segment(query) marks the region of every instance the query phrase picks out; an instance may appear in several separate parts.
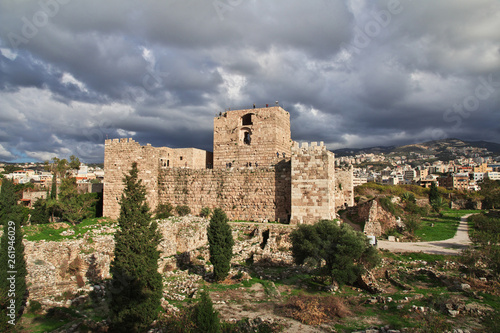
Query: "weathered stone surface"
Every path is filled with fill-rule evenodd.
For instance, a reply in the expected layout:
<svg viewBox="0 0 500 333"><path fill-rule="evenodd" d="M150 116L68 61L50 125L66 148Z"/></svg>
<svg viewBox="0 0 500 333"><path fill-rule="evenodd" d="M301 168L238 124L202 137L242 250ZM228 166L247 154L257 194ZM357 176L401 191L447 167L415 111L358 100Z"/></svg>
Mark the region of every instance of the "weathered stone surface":
<svg viewBox="0 0 500 333"><path fill-rule="evenodd" d="M105 140L104 216L117 218L119 214L119 204L123 188L123 177L130 169L132 162L138 162L139 176L146 188L146 199L153 211L159 204L188 205L194 214L198 214L203 207L222 207L231 220L270 221L288 222L293 214L291 206L295 206L296 221L313 223L320 219L330 219L335 217L335 210L354 205L352 168L335 170L334 155L323 147L311 144L311 153L292 154L292 145L289 113L280 106L255 109L228 111L214 119L214 154L194 148L174 149L166 147L156 148L149 145L143 146L131 139ZM298 163L293 174L290 161ZM292 200L292 190L296 195Z"/></svg>

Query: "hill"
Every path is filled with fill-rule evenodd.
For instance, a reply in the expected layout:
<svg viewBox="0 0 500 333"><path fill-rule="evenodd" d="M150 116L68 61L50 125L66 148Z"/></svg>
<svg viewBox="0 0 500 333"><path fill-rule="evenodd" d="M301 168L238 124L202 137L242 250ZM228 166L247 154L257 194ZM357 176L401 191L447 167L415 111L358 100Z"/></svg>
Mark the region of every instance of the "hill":
<svg viewBox="0 0 500 333"><path fill-rule="evenodd" d="M399 146L380 146L364 148L347 148L339 149L332 151L338 156L346 156L360 154L370 154L368 153L378 154L382 153L387 154L412 154L410 153L420 154L435 155L439 158L444 158L456 155L461 155L476 154L479 156L491 155L495 156L500 155L500 144L486 141L468 141L452 138L429 141L428 142Z"/></svg>

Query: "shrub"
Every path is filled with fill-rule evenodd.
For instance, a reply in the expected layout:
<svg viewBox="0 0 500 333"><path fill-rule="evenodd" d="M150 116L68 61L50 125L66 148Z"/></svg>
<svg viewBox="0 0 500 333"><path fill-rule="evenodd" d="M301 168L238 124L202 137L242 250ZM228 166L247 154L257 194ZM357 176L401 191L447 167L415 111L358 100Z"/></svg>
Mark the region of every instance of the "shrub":
<svg viewBox="0 0 500 333"><path fill-rule="evenodd" d="M155 213L155 218L158 219L165 219L173 215L172 212L174 208L170 203L165 203L167 204L162 204L158 205L158 206Z"/></svg>
<svg viewBox="0 0 500 333"><path fill-rule="evenodd" d="M331 279L341 285L348 283L353 283L367 269L374 267L379 261L378 252L368 243L368 239L363 233L355 231L347 224L338 225L335 221L323 220L313 225L301 225L291 233L290 237L292 244L292 255L296 264L304 264L308 258L316 262L319 274L331 277Z"/></svg>
<svg viewBox="0 0 500 333"><path fill-rule="evenodd" d="M202 208L202 209L200 213L200 216L203 217L207 218L210 217L210 216L212 212L210 208L206 207Z"/></svg>
<svg viewBox="0 0 500 333"><path fill-rule="evenodd" d="M337 297L333 296L319 297L321 296L292 296L285 304L282 308L282 310L285 316L290 317L303 323L309 325L319 325L335 317L342 318L349 316L351 312L345 304L343 300Z"/></svg>
<svg viewBox="0 0 500 333"><path fill-rule="evenodd" d="M405 230L412 235L414 235L415 231L420 227L420 218L416 215L409 215L404 218L403 222L405 226Z"/></svg>
<svg viewBox="0 0 500 333"><path fill-rule="evenodd" d="M176 207L176 211L179 216L185 216L191 213L191 209L186 205L181 205Z"/></svg>
<svg viewBox="0 0 500 333"><path fill-rule="evenodd" d="M383 197L379 199L380 205L387 211L393 215L396 216L400 215L397 209L389 197Z"/></svg>

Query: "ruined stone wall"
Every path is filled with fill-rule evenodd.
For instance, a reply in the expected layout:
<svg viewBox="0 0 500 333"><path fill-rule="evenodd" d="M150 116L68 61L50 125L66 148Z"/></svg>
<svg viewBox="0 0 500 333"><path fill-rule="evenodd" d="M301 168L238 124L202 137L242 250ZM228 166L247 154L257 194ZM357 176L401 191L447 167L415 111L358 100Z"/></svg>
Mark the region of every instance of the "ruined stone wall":
<svg viewBox="0 0 500 333"><path fill-rule="evenodd" d="M159 185L159 203L170 203L174 205L186 205L190 207L193 214L198 214L205 207L214 208L219 207L223 209L231 220L260 221L264 220L285 222L289 220L291 212L290 201L290 164L283 162L275 167L263 168L242 168L193 170L187 169L161 169Z"/></svg>
<svg viewBox="0 0 500 333"><path fill-rule="evenodd" d="M266 167L271 166L283 160L288 161L290 158L291 149L290 116L288 112L278 106L273 107L239 110L226 112L220 116L214 119L214 168L226 168L228 163L235 167L247 166L251 163L254 166L256 162L260 167ZM249 144L245 143L245 133L248 133L250 140Z"/></svg>
<svg viewBox="0 0 500 333"><path fill-rule="evenodd" d="M400 226L400 223L396 217L384 209L376 199L367 202L363 204L358 206L358 215L360 219L365 221L364 233L368 235L373 235L379 237L387 231L394 228Z"/></svg>
<svg viewBox="0 0 500 333"><path fill-rule="evenodd" d="M335 169L336 191L336 209L338 210L354 206L354 195L353 174L353 170L351 165L350 167L343 169L339 168Z"/></svg>
<svg viewBox="0 0 500 333"><path fill-rule="evenodd" d="M23 241L25 248L25 257L27 265L27 282L31 300L36 300L47 306L69 306L71 301L59 300L63 294L76 294L83 291L89 292L93 285L110 278L110 265L114 257L114 237L115 227L103 226L88 231L82 238L59 241ZM256 261L266 260L291 264L292 258L289 249L291 245L289 236L290 232L294 230L294 226L273 224L230 223L235 244L233 248L233 263L251 259ZM174 217L169 219L158 221L158 227L163 239L158 248L160 252L160 259L158 263L160 273L170 269L179 253L188 253L207 246L208 242L207 235L208 220L196 217Z"/></svg>
<svg viewBox="0 0 500 333"><path fill-rule="evenodd" d="M333 219L336 217L335 208L335 177L334 154L327 150L321 141L319 147L316 142L312 142L310 146L306 143L302 144L301 148L297 142L292 148L291 195L292 215L291 224L311 224L316 222L321 219Z"/></svg>
<svg viewBox="0 0 500 333"><path fill-rule="evenodd" d="M164 169L205 169L207 164L211 164L213 158L212 153L193 148L174 149L166 147L157 148L150 145L143 146L131 139L116 139L105 141L105 155L104 166L105 172L103 202L103 216L114 218L118 218L120 208L119 204L124 187L123 182L124 175L129 173L133 161L138 163L139 177L146 188L146 198L150 208L154 211L158 204L158 178L159 170Z"/></svg>

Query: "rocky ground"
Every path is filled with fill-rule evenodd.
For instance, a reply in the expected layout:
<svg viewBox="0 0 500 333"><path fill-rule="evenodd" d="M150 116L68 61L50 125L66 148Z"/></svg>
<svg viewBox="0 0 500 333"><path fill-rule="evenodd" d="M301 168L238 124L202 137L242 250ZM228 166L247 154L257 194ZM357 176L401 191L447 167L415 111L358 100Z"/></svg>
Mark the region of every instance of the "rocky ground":
<svg viewBox="0 0 500 333"><path fill-rule="evenodd" d="M230 278L217 285L210 280L211 267L203 229L207 227L204 221L195 222L187 219L168 222L161 227L162 232L170 234L169 242L165 244L160 269L164 277L164 290L162 304L166 315L173 315L194 304L201 290L208 290L216 308L224 321L233 322L247 317L250 326L255 327L264 321L282 327L283 332L458 332L488 332L488 318L500 310L500 286L488 270L471 275L470 270L459 261L459 256L437 255L418 253L396 254L382 249L383 261L362 283L354 287L331 288L327 281L313 276L307 267L295 267L292 262L289 239L290 225L237 223L232 225L235 242L233 265ZM43 281L43 274L57 274L56 288L75 286L56 296L41 292L38 299L32 297L31 306L22 323L28 333L36 330L42 325L52 321L59 332L97 332L105 330L107 308L104 300L107 292L106 278L94 276L91 283L88 263L75 267L75 259L103 258L90 250L93 244L107 249L106 236L96 232L91 243L85 235L75 240L63 239L58 242L38 241L38 249L57 249L62 259L59 263L46 252L40 257L33 256L29 258L30 267L36 267L32 282ZM95 263L104 273L109 262L108 253L102 267ZM78 287L77 274L83 278L84 286ZM34 241L32 251L40 254ZM378 293L374 294L366 290L366 286ZM39 310L34 306L38 302L42 303ZM68 236L72 233L64 230Z"/></svg>

